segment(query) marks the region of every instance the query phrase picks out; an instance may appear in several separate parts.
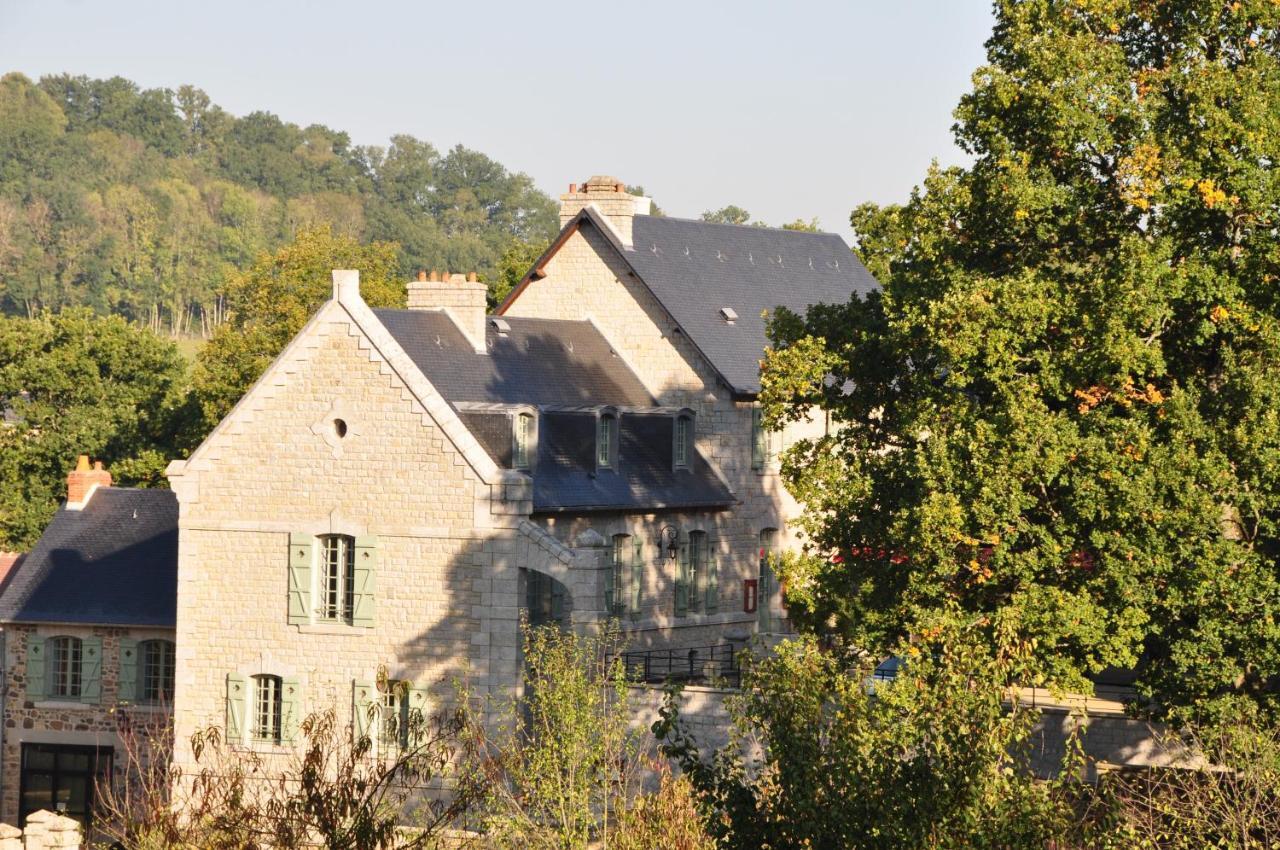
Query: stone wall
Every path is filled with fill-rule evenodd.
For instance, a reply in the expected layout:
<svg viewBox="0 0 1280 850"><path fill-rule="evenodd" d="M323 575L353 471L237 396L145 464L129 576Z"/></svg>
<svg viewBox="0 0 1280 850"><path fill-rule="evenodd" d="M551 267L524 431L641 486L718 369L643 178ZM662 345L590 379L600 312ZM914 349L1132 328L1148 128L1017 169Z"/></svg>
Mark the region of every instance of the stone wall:
<svg viewBox="0 0 1280 850"><path fill-rule="evenodd" d="M0 822L0 850L72 850L76 850L83 845L82 833L79 823L74 820L46 810L41 810L30 814L25 830Z"/></svg>
<svg viewBox="0 0 1280 850"><path fill-rule="evenodd" d="M166 731L171 722L171 707L121 703L118 698L121 638L129 637L140 641L155 638L174 640L173 631L156 629L55 626L7 625L5 629L4 680L4 738L0 758L3 781L0 785L0 820L12 823L18 821L22 744L34 743L111 747L119 753L126 741L135 741L144 760L148 756L145 735L132 735L130 730ZM27 641L32 634L50 637L65 635L83 638L97 636L102 638L101 696L96 704L62 701L51 698L33 701L27 695ZM123 760L118 756L113 760L114 782L123 782Z"/></svg>
<svg viewBox="0 0 1280 850"><path fill-rule="evenodd" d="M547 528L564 542L571 543L589 526L607 540L614 534L642 534L653 540L662 526L669 523L686 530L704 529L721 540L721 614L714 617L674 617L672 598L673 568L656 557L649 559L644 610L638 621L625 623L638 645L687 646L716 642L721 633L755 629L756 617L742 612L742 580L757 577L759 536L763 529L778 528L783 548L798 548L799 537L792 521L800 511L782 485L775 462L760 469L752 469L752 404L732 398L711 367L599 232L587 225L573 234L547 263L544 278L533 280L505 311L513 316L591 320L662 405L693 410L696 417L696 445L740 501L732 509L720 512L664 513L645 516L598 515L544 519ZM782 436L782 446L823 432L826 422L819 416L790 426ZM781 622L783 613L776 597L774 623Z"/></svg>

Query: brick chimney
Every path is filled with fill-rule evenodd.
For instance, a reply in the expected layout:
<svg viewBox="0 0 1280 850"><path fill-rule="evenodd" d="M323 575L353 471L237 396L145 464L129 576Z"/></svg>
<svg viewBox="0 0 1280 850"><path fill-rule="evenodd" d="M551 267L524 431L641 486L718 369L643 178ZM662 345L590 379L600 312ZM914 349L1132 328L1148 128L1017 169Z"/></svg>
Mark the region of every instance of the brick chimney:
<svg viewBox="0 0 1280 850"><path fill-rule="evenodd" d="M409 309L424 310L442 310L447 313L471 344L477 353L488 353L485 338L487 299L487 286L479 281L474 271L467 275L419 271L416 280L409 282L407 290L407 305Z"/></svg>
<svg viewBox="0 0 1280 850"><path fill-rule="evenodd" d="M88 455L81 454L78 459L76 468L67 475L67 499L66 508L70 510L80 510L87 504L93 493L99 487L111 487L113 478L100 461L95 461L91 469Z"/></svg>
<svg viewBox="0 0 1280 850"><path fill-rule="evenodd" d="M636 214L649 215L652 209L652 200L646 197L632 195L626 192L624 184L615 177L597 175L591 177L584 185L570 184L568 193L561 196L560 220L562 227L586 206L593 205L615 228L625 246L632 247L633 218Z"/></svg>

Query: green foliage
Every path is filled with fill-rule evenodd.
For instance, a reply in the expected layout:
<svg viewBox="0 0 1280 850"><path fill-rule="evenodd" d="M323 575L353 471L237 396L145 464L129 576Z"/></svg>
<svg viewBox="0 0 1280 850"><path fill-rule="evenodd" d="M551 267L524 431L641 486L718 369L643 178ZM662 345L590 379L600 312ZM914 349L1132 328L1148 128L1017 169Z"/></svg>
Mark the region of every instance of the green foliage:
<svg viewBox="0 0 1280 850"><path fill-rule="evenodd" d="M65 499L65 478L80 453L107 459L116 481L126 485L160 485L160 472L176 450L175 443L185 415L186 365L173 344L116 317L98 317L86 310L69 310L55 315L43 314L32 320L0 316L0 396L7 409L0 431L0 547L24 550L37 539L61 500Z"/></svg>
<svg viewBox="0 0 1280 850"><path fill-rule="evenodd" d="M722 224L745 225L751 221L751 215L746 209L733 205L729 205L717 210L707 210L701 216L701 220L708 222Z"/></svg>
<svg viewBox="0 0 1280 850"><path fill-rule="evenodd" d="M932 170L903 207L861 207L852 215L861 254L886 285L883 298L777 318L763 384L770 421L792 418L819 404L842 426L824 439L801 443L783 463L788 486L804 503L812 556L796 566L789 587L806 588L803 618L876 652L890 648L936 611L953 605L1022 636L1037 654L1027 679L1086 689L1085 675L1112 665L1138 669L1140 686L1164 708L1215 712L1238 700L1276 708L1274 671L1280 668L1280 523L1280 326L1277 300L1280 121L1280 6L1260 0L1226 4L1043 0L1000 0L987 60L957 110L956 139L974 159L971 166Z"/></svg>
<svg viewBox="0 0 1280 850"><path fill-rule="evenodd" d="M583 850L597 840L610 847L638 788L636 772L644 755L644 733L629 728L631 714L627 700L628 689L620 658L616 633L598 637L580 636L548 626L526 628L524 654L527 667L524 701L513 701L498 722L499 736L489 742L481 772L488 778L489 792L482 816L490 846ZM645 822L647 815L640 811L633 816L633 827Z"/></svg>
<svg viewBox="0 0 1280 850"><path fill-rule="evenodd" d="M361 273L361 297L372 307L404 307L405 288L397 270L395 246L385 243L361 244L349 236L336 234L327 226L301 232L293 242L271 255L264 255L229 284L226 295L228 318L198 355L193 386L203 419L192 435L196 444L229 410L332 293L331 273L333 269L357 269Z"/></svg>
<svg viewBox="0 0 1280 850"><path fill-rule="evenodd" d="M458 146L442 155L429 144L401 134L386 149L353 145L346 134L317 124L301 128L264 111L232 117L194 87L143 90L121 77L99 80L67 75L44 77L37 85L18 73L0 77L0 309L33 315L42 310L84 305L177 334L211 334L225 316L221 293L258 254L286 245L298 232L323 226L359 240L397 243L396 268L403 277L422 267L478 273L486 280L495 280L499 259L513 240L543 243L556 231L555 204L523 174L512 174L483 154Z"/></svg>
<svg viewBox="0 0 1280 850"><path fill-rule="evenodd" d="M1036 715L1015 704L1007 710L1004 684L1020 670L1025 652L992 652L985 635L944 616L934 623L920 642L904 647L905 666L896 681L868 684L873 662L843 658L808 637L782 643L774 656L748 661L740 696L729 706L736 734L727 746L705 758L681 724L675 691L669 695L655 731L664 741L664 752L678 759L693 783L720 845L729 848L802 848L911 850L915 848L1043 847L1066 832L1073 819L1072 796L1064 783L1035 781L1022 770Z"/></svg>
<svg viewBox="0 0 1280 850"><path fill-rule="evenodd" d="M535 262L549 246L549 243L517 241L512 242L500 259L496 278L489 284L488 301L491 308L500 305L530 270Z"/></svg>

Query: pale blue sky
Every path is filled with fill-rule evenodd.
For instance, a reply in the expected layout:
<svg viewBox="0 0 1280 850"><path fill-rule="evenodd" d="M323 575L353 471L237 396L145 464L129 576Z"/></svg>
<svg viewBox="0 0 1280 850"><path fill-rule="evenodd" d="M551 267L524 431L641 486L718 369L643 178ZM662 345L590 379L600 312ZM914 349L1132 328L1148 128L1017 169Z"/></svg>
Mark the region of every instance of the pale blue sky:
<svg viewBox="0 0 1280 850"><path fill-rule="evenodd" d="M407 132L443 148L459 143L486 152L513 170L524 171L553 196L598 172L643 185L670 214L689 216L733 202L769 223L819 216L825 229L848 235L847 212L860 201L903 201L934 157L946 163L961 159L950 138L951 113L982 56L992 17L987 0L854 0L819 2L605 2L339 2L128 0L0 0L0 71L19 70L33 77L55 72L128 77L146 88L195 84L235 115L263 108L300 124L321 123L347 131L358 144L384 144L392 133Z"/></svg>

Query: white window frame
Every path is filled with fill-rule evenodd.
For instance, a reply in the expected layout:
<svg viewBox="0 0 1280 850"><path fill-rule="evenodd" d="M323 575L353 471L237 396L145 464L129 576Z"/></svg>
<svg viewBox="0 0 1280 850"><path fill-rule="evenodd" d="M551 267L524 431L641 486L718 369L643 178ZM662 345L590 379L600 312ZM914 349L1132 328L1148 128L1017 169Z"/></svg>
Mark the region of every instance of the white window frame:
<svg viewBox="0 0 1280 850"><path fill-rule="evenodd" d="M355 537L338 533L319 536L319 568L317 572L314 612L314 621L320 623L354 625L355 590L354 564L355 560Z"/></svg>
<svg viewBox="0 0 1280 850"><path fill-rule="evenodd" d="M283 677L272 674L256 674L250 677L252 684L249 695L250 722L249 739L255 742L276 745L280 745L283 740L283 696L284 682Z"/></svg>
<svg viewBox="0 0 1280 850"><path fill-rule="evenodd" d="M531 465L531 452L534 442L534 416L527 412L518 412L513 419L513 443L512 464L515 469L528 469Z"/></svg>
<svg viewBox="0 0 1280 850"><path fill-rule="evenodd" d="M141 641L137 647L137 664L138 674L137 691L140 703L154 705L172 703L175 681L175 645L173 641L157 638ZM150 652L154 648L158 650L159 658L153 663ZM159 664L160 669L158 677L152 675L155 663ZM151 692L153 681L156 685L156 693Z"/></svg>
<svg viewBox="0 0 1280 850"><path fill-rule="evenodd" d="M57 635L46 640L45 649L47 659L46 682L45 689L47 698L53 700L80 700L83 693L83 664L84 654L82 638L70 635ZM59 656L66 653L64 670L59 671L64 662Z"/></svg>

